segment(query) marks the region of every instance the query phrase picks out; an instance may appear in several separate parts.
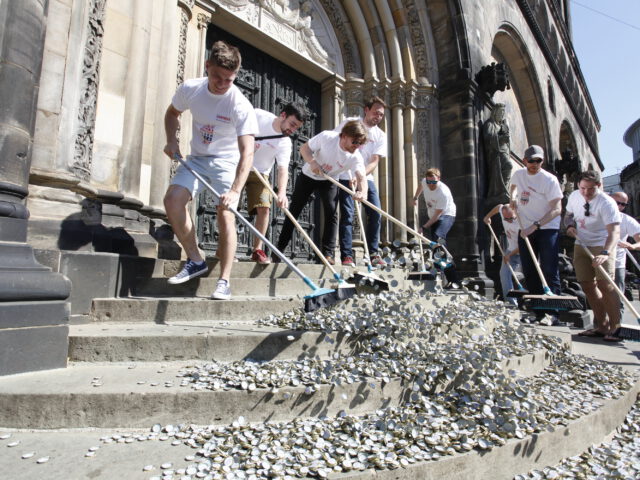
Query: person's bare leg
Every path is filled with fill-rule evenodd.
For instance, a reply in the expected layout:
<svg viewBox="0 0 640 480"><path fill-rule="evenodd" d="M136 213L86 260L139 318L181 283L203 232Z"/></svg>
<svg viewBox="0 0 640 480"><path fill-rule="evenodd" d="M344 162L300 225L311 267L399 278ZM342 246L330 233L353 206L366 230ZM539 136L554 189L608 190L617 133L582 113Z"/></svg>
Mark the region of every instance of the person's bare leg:
<svg viewBox="0 0 640 480"><path fill-rule="evenodd" d="M602 292L603 298L602 302L607 313L609 320L608 328L606 331L611 333L620 327L620 306L619 308L620 299L612 285L605 280L597 280L598 289Z"/></svg>
<svg viewBox="0 0 640 480"><path fill-rule="evenodd" d="M164 204L168 219L173 231L178 238L187 256L193 261L199 263L204 261L197 246L196 235L195 229L188 209L188 205L191 200L191 193L185 188L178 185L170 185L164 197Z"/></svg>
<svg viewBox="0 0 640 480"><path fill-rule="evenodd" d="M603 299L602 293L598 287L598 284L594 281L587 282L579 282L587 298L589 304L594 314L594 327L602 333L605 333L609 331L609 323L607 317L607 311Z"/></svg>
<svg viewBox="0 0 640 480"><path fill-rule="evenodd" d="M237 246L237 236L235 220L235 215L229 210L217 207L217 219L220 236L219 238L218 255L220 262L220 274L219 278L229 281L230 277L235 253Z"/></svg>
<svg viewBox="0 0 640 480"><path fill-rule="evenodd" d="M256 207L256 213L255 226L257 230L265 236L268 228L269 219L269 215L270 207ZM253 250L263 249L263 242L258 236L254 235L253 246Z"/></svg>

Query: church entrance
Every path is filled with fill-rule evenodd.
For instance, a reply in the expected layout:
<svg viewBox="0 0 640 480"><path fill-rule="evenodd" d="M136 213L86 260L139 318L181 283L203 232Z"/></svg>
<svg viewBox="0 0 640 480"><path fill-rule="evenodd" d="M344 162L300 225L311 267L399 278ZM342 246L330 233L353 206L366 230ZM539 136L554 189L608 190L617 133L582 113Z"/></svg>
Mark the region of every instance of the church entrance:
<svg viewBox="0 0 640 480"><path fill-rule="evenodd" d="M310 138L319 132L320 126L321 89L320 84L294 70L288 66L214 25L210 24L207 29L205 58L208 58L210 48L216 40L224 40L240 49L242 56L242 67L235 82L254 107L269 111L277 115L282 105L292 101L301 101L306 105L310 113L310 117L292 138L293 152L289 170L288 194L292 194L294 183L303 165L303 160L299 153L299 148ZM213 256L217 248L218 238L215 209L211 205L211 193L205 190L197 198L197 217L196 222L198 243L208 256ZM316 243L320 237L319 227L320 211L320 198L314 198L303 211L299 218L300 223ZM303 262L313 261L315 254L300 235L296 231L286 252L288 257ZM237 256L242 259L248 259L252 251L252 233L238 222L238 243ZM286 216L276 207L272 205L270 223L267 238L275 244ZM246 194L243 192L238 209L247 219L254 221L247 213ZM271 171L271 184L276 185L276 166Z"/></svg>

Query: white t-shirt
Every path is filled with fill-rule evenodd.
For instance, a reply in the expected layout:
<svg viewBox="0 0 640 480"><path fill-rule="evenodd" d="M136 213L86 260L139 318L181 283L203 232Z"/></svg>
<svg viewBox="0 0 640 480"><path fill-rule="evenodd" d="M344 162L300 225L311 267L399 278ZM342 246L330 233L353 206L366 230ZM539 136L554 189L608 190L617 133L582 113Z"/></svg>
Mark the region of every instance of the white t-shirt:
<svg viewBox="0 0 640 480"><path fill-rule="evenodd" d="M360 171L364 176L365 170L364 161L358 150L353 154L341 149L339 145L340 138L338 132L332 131L323 131L309 140L309 146L313 154L315 160L327 174L333 178L338 179L340 174L344 172L350 171L355 179L355 172ZM308 163L305 163L302 169L302 173L316 180L324 180L324 177L313 173Z"/></svg>
<svg viewBox="0 0 640 480"><path fill-rule="evenodd" d="M367 132L367 142L358 149L363 158L366 166L368 166L372 159L372 155L378 155L381 157L387 157L387 138L386 133L377 126L369 128L364 123L360 117L352 117L346 119L338 125L334 131L340 133L345 124L349 121L356 120L362 121L363 124ZM375 180L371 173L367 175L367 180ZM339 179L349 179L348 175L342 174Z"/></svg>
<svg viewBox="0 0 640 480"><path fill-rule="evenodd" d="M593 247L604 246L608 234L606 226L612 224L621 222L621 215L614 200L610 196L600 190L589 203L589 208L590 214L586 217L584 205L587 203L579 190L575 190L570 195L567 202L566 211L572 214L576 223L578 235L581 241L579 243L588 247Z"/></svg>
<svg viewBox="0 0 640 480"><path fill-rule="evenodd" d="M292 150L292 143L290 137L286 136L285 137L255 141L255 149L253 165L258 171L264 174L269 174L275 161L279 167L288 167L290 161ZM258 125L258 136L270 136L282 134L273 129L273 122L277 117L273 113L260 109L255 108L255 112Z"/></svg>
<svg viewBox="0 0 640 480"><path fill-rule="evenodd" d="M237 136L254 135L258 133L258 128L253 107L235 84L228 91L221 95L211 93L208 89L208 77L187 80L179 86L172 100L173 107L180 111L190 110L192 117L192 126L191 155L200 156L214 156L229 159L238 162L240 158Z"/></svg>
<svg viewBox="0 0 640 480"><path fill-rule="evenodd" d="M503 215L502 208L500 208L499 212L506 237L507 237L507 250L505 253L510 253L518 248L518 237L520 228L516 218L511 222L505 221Z"/></svg>
<svg viewBox="0 0 640 480"><path fill-rule="evenodd" d="M633 237L638 234L640 234L640 224L633 217L621 212L620 235L620 241L626 241L629 236ZM625 268L626 264L626 249L618 247L616 251L616 263L615 268ZM630 242L631 243L635 243L635 239Z"/></svg>
<svg viewBox="0 0 640 480"><path fill-rule="evenodd" d="M436 189L432 191L429 188L424 177L421 182L423 189L423 196L427 206L428 214L430 218L434 215L436 210L443 209L442 215L456 216L456 207L450 189L440 180L436 186Z"/></svg>
<svg viewBox="0 0 640 480"><path fill-rule="evenodd" d="M523 228L527 228L535 222L540 220L550 209L549 203L553 200L561 199L563 195L557 178L553 175L545 170L541 170L534 175L530 175L527 170L525 168L515 171L511 178L511 185L516 185L517 189L517 209ZM558 216L546 224L541 226L542 229L559 229L560 225L560 216Z"/></svg>

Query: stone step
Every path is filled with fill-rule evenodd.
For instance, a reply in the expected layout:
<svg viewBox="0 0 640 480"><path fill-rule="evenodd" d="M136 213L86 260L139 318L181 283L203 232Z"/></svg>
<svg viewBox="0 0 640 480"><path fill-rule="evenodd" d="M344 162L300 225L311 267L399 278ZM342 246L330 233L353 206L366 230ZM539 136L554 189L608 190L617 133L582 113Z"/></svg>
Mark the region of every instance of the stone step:
<svg viewBox="0 0 640 480"><path fill-rule="evenodd" d="M163 325L155 325L147 323L102 323L71 326L69 334L69 360L77 362L152 362L186 360L213 360L221 362L248 360L263 362L273 360L299 360L316 357L327 358L334 353L348 355L354 352L354 340L342 334L332 334L330 343L326 334L314 331L284 330L274 327L259 326L254 323L240 322L217 322L175 322Z"/></svg>
<svg viewBox="0 0 640 480"><path fill-rule="evenodd" d="M149 322L160 324L179 321L183 322L198 321L246 321L259 319L269 314L278 314L294 309L303 307L303 299L294 297L240 296L234 296L229 300L225 301L213 300L207 297L187 298L143 298L116 298L94 299L90 316L90 322Z"/></svg>
<svg viewBox="0 0 640 480"><path fill-rule="evenodd" d="M308 393L305 386L288 386L279 388L277 392L262 388L251 390L196 390L189 386L181 386L180 370L195 363L184 361L164 362L93 364L78 363L62 369L0 377L0 426L12 428L32 428L41 429L103 427L144 428L156 423L228 424L232 419L242 416L249 422L283 421L301 417L333 416L344 410L347 414L360 415L390 406L396 406L408 400L414 383L392 377L387 384L375 379L337 385L319 385L316 391ZM550 357L541 351L537 353L505 359L502 366L506 370L512 369L527 375L536 375L550 363Z"/></svg>

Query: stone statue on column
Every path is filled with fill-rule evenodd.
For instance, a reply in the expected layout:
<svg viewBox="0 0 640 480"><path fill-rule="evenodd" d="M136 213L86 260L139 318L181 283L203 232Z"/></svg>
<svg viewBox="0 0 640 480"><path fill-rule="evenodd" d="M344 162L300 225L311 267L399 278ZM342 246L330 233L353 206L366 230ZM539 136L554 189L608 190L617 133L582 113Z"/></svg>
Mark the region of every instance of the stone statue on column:
<svg viewBox="0 0 640 480"><path fill-rule="evenodd" d="M487 194L487 201L494 205L500 203L507 203L509 199L509 194L508 190L513 167L510 157L510 136L508 123L505 117L505 105L501 103L496 103L492 112L491 118L484 123L482 130L488 183Z"/></svg>

